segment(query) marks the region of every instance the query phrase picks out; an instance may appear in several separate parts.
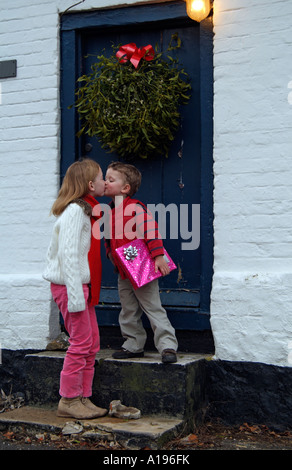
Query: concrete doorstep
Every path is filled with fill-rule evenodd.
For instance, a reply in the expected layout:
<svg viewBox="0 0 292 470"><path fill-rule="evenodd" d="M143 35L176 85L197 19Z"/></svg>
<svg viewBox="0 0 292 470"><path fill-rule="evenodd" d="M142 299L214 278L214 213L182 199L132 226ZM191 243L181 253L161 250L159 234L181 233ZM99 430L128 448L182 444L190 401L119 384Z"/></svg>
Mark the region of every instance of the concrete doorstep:
<svg viewBox="0 0 292 470"><path fill-rule="evenodd" d="M86 440L95 441L101 440L114 443L119 443L123 448L136 450L141 449L146 447L155 450L160 448L165 442L175 437L182 431L184 424L182 419L158 416L142 416L138 419L132 419L128 420L107 416L101 418L86 420L76 420L68 418L61 418L56 415L56 409L43 408L31 406L25 406L20 408L5 412L0 415L0 428L17 430L25 427L26 431L33 430L39 432L48 432L61 435L78 435L78 439L82 438Z"/></svg>

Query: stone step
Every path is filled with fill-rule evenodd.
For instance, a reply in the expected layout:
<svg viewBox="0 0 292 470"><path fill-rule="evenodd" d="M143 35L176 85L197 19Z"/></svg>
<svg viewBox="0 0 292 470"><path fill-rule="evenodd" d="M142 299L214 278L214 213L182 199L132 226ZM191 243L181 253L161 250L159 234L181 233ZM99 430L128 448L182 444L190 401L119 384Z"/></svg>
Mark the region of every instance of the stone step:
<svg viewBox="0 0 292 470"><path fill-rule="evenodd" d="M111 401L120 400L122 404L138 408L143 415L160 415L180 419L187 422L199 419L205 404L205 367L207 355L191 353L178 353L178 362L173 364L162 364L160 354L153 352L145 352L144 358L136 358L129 360L113 360L111 350L101 350L97 356L92 399L99 407L108 408ZM36 354L30 354L26 356L25 372L26 382L26 395L30 406L41 406L49 404L57 404L59 400L59 381L65 352L57 351L44 351Z"/></svg>
<svg viewBox="0 0 292 470"><path fill-rule="evenodd" d="M158 450L166 443L170 440L176 437L184 431L184 421L177 418L158 416L142 416L138 419L126 420L108 416L96 419L86 420L77 420L57 417L55 408L47 407L26 406L16 409L0 414L0 430L6 429L15 432L24 430L28 436L32 433L44 433L62 436L62 435L74 437L79 440L95 442L99 440L121 446L121 449L138 450L145 448L149 449Z"/></svg>
<svg viewBox="0 0 292 470"><path fill-rule="evenodd" d="M160 354L146 350L144 357L127 360L116 360L112 358L112 350L104 349L97 353L92 401L97 405L108 409L111 401L120 400L122 404L137 408L141 411L141 418L128 420L107 416L92 420L72 421L81 428L80 435L93 439L103 439L112 440L130 449L139 449L143 448L160 449L163 444L183 433L187 433L193 429L194 423L199 424L205 408L205 373L206 361L211 357L205 354L187 353L178 353L178 362L173 364L162 364ZM56 417L57 404L60 398L59 393L60 374L66 352L62 351L44 351L26 355L24 369L26 406L0 414L0 426L9 427L25 426L26 429L33 428L61 433L69 419Z"/></svg>

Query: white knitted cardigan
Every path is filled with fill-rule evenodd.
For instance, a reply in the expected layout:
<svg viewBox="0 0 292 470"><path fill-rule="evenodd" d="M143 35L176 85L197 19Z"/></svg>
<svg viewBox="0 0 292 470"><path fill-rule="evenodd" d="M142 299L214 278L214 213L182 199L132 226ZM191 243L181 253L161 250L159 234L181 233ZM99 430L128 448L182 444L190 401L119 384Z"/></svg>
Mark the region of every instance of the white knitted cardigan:
<svg viewBox="0 0 292 470"><path fill-rule="evenodd" d="M79 205L75 203L71 203L57 219L54 225L51 239L47 254L47 261L45 270L43 274L44 279L56 284L66 285L68 297L68 312L75 312L85 310L85 300L82 285L90 283L90 273L88 261L88 252L90 248L91 238L91 227L90 218Z"/></svg>

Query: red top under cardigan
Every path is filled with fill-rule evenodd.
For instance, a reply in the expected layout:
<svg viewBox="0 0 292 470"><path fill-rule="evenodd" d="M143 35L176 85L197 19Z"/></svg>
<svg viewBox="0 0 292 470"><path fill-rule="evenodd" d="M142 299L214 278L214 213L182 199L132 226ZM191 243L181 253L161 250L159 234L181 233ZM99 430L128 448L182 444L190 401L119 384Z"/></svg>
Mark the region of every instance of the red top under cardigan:
<svg viewBox="0 0 292 470"><path fill-rule="evenodd" d="M110 205L111 208L109 226L110 228L111 238L105 240L106 252L107 256L111 253L116 266L122 278L125 280L126 276L116 261L116 256L115 249L137 238L144 239L149 249L152 259L160 255L164 255L163 244L161 237L158 230L158 225L145 205L138 200L126 197L121 204L117 207L114 206L113 201Z"/></svg>

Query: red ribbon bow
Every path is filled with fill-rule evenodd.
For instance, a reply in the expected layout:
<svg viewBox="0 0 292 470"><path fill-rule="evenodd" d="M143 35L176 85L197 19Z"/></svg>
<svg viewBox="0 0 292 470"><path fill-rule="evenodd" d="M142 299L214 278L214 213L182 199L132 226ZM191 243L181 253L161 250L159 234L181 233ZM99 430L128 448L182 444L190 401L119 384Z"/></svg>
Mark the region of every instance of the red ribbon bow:
<svg viewBox="0 0 292 470"><path fill-rule="evenodd" d="M132 64L137 68L141 59L143 58L148 61L153 60L155 55L153 47L150 45L145 46L141 48L137 48L136 43L130 43L125 45L120 47L120 48L116 54L117 58L120 59L120 62L123 63L127 62L129 59Z"/></svg>

